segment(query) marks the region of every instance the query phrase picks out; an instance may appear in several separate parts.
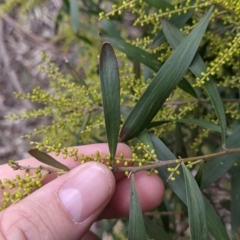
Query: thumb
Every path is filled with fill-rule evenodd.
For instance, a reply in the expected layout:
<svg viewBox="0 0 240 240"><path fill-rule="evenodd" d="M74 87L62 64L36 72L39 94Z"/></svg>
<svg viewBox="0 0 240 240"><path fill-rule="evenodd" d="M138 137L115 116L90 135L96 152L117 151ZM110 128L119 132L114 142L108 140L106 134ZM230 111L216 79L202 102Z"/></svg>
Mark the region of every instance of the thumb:
<svg viewBox="0 0 240 240"><path fill-rule="evenodd" d="M105 207L111 198L115 189L115 180L113 175L109 169L103 164L94 162L90 162L77 167L62 176L47 184L17 204L13 205L1 212L0 217L0 239L36 239L51 239L78 239L83 236Z"/></svg>

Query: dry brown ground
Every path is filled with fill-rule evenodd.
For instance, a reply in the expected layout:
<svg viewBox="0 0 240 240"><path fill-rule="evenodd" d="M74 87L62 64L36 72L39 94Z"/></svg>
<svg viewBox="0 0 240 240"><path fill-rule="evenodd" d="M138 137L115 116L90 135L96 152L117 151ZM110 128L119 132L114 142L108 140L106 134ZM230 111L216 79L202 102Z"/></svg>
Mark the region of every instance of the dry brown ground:
<svg viewBox="0 0 240 240"><path fill-rule="evenodd" d="M19 91L28 92L36 86L40 86L46 89L48 88L48 79L38 71L37 66L42 62L40 55L41 51L46 51L55 62L63 62L64 54L59 54L60 52L57 46L51 43L51 39L54 35L55 19L61 5L61 0L51 0L46 8L37 7L26 16L18 17L18 9L16 9L9 14L0 19L0 164L4 163L10 159L20 159L28 157L27 151L29 148L29 141L21 139L21 135L26 134L38 125L47 121L46 119L31 119L23 121L21 120L14 121L3 118L10 114L23 112L38 106L26 100L23 101L15 98L12 92Z"/></svg>

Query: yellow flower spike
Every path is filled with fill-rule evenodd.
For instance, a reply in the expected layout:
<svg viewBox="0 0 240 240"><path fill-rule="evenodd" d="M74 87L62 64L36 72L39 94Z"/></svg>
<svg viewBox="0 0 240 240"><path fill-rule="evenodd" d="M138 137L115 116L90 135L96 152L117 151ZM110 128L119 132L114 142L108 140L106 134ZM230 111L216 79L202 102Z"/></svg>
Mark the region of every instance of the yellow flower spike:
<svg viewBox="0 0 240 240"><path fill-rule="evenodd" d="M10 184L9 187L9 189L14 189L16 187L15 184Z"/></svg>
<svg viewBox="0 0 240 240"><path fill-rule="evenodd" d="M132 157L133 159L137 157L138 156L134 153L132 153Z"/></svg>
<svg viewBox="0 0 240 240"><path fill-rule="evenodd" d="M5 191L3 193L4 198L5 197L9 197L10 195L10 193Z"/></svg>
<svg viewBox="0 0 240 240"><path fill-rule="evenodd" d="M188 164L187 166L189 169L193 168L193 165L192 164Z"/></svg>
<svg viewBox="0 0 240 240"><path fill-rule="evenodd" d="M38 180L35 182L36 186L40 188L42 185L41 181Z"/></svg>
<svg viewBox="0 0 240 240"><path fill-rule="evenodd" d="M175 160L176 163L180 163L180 160L178 159Z"/></svg>
<svg viewBox="0 0 240 240"><path fill-rule="evenodd" d="M29 188L27 188L25 189L28 195L31 193L31 189Z"/></svg>
<svg viewBox="0 0 240 240"><path fill-rule="evenodd" d="M7 203L11 202L10 201L10 198L9 197L5 197L4 201Z"/></svg>
<svg viewBox="0 0 240 240"><path fill-rule="evenodd" d="M176 180L175 177L171 177L171 179L170 177L171 181L175 181Z"/></svg>
<svg viewBox="0 0 240 240"><path fill-rule="evenodd" d="M129 166L128 165L128 161L125 161L124 164L125 167Z"/></svg>
<svg viewBox="0 0 240 240"><path fill-rule="evenodd" d="M154 169L154 173L157 174L160 172L156 169Z"/></svg>
<svg viewBox="0 0 240 240"><path fill-rule="evenodd" d="M42 173L40 171L37 175L37 176L40 180L42 177Z"/></svg>
<svg viewBox="0 0 240 240"><path fill-rule="evenodd" d="M126 177L127 176L128 178L129 174L129 171L125 171L124 173Z"/></svg>
<svg viewBox="0 0 240 240"><path fill-rule="evenodd" d="M177 169L176 174L180 175L180 170L179 172Z"/></svg>
<svg viewBox="0 0 240 240"><path fill-rule="evenodd" d="M20 180L21 179L20 175L17 174L15 177L15 179Z"/></svg>

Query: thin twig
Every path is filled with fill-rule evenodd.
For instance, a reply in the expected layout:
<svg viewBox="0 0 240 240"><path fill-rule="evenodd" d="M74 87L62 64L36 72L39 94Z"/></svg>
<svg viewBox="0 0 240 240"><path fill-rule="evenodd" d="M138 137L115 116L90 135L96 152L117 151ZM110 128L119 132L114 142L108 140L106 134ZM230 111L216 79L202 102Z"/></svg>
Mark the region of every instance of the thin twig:
<svg viewBox="0 0 240 240"><path fill-rule="evenodd" d="M54 168L47 166L40 165L37 167L25 166L21 165L17 162L13 161L9 161L8 164L13 170L28 170L26 171L33 170L43 170L48 172L49 174L54 172L61 173L59 172L63 173L66 172L61 169L55 168Z"/></svg>
<svg viewBox="0 0 240 240"><path fill-rule="evenodd" d="M180 162L186 163L189 162L193 162L199 160L208 160L217 157L222 156L227 154L240 153L240 148L236 148L234 149L225 149L221 152L210 154L202 156L193 157L180 159L170 160L159 160L158 162L147 165L139 166L122 167L118 167L113 170L115 172L123 172L127 171L131 172L135 172L147 170L150 170L154 168L157 168L170 165L177 164Z"/></svg>

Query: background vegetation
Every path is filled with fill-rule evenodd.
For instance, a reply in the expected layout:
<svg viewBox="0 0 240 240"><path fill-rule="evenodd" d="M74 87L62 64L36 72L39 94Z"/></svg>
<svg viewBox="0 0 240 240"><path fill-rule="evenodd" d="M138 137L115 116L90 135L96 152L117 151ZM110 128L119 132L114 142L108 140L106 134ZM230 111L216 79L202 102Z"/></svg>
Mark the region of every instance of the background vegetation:
<svg viewBox="0 0 240 240"><path fill-rule="evenodd" d="M239 55L240 37L239 29L240 19L240 3L236 1L211 0L207 1L157 1L153 0L111 1L80 1L74 0L56 1L7 1L0 4L1 20L0 24L1 76L1 95L2 115L11 112L7 117L8 121L2 119L0 124L3 134L1 151L2 159L19 158L26 156L17 154L31 147L46 152L53 151L58 154L71 157L76 161L91 161L93 156L82 156L69 146L99 142L109 142L112 159L120 128L119 139L130 145L134 151L132 159L115 159L124 162L126 175L137 169L128 166L133 162L135 167L159 174L166 183L166 195L163 203L153 212L145 214L144 219L147 236L151 239L190 239L239 239L240 208L239 203L239 158L240 154L239 99L240 67ZM139 209L135 209L136 219L130 217L130 230L127 232L128 220L102 221L100 235L108 233L115 239L126 239L129 233L137 239L147 239L142 232L131 232L131 221L136 222L136 229L143 229ZM119 69L120 87L113 85L118 76L115 56L110 45L104 45L99 59L101 47L104 41L110 42L116 53ZM16 202L29 193L27 191L10 197ZM6 207L12 202L4 197L2 207ZM25 144L17 138L13 141L15 135L23 135ZM132 204L137 201L133 183L133 195ZM170 161L164 166L160 166L159 160ZM16 97L25 101L15 100L11 97L14 90ZM110 116L119 116L119 122ZM113 86L116 94L110 94ZM13 183L5 182L7 188ZM108 72L108 68L116 70ZM111 74L115 75L113 80Z"/></svg>

